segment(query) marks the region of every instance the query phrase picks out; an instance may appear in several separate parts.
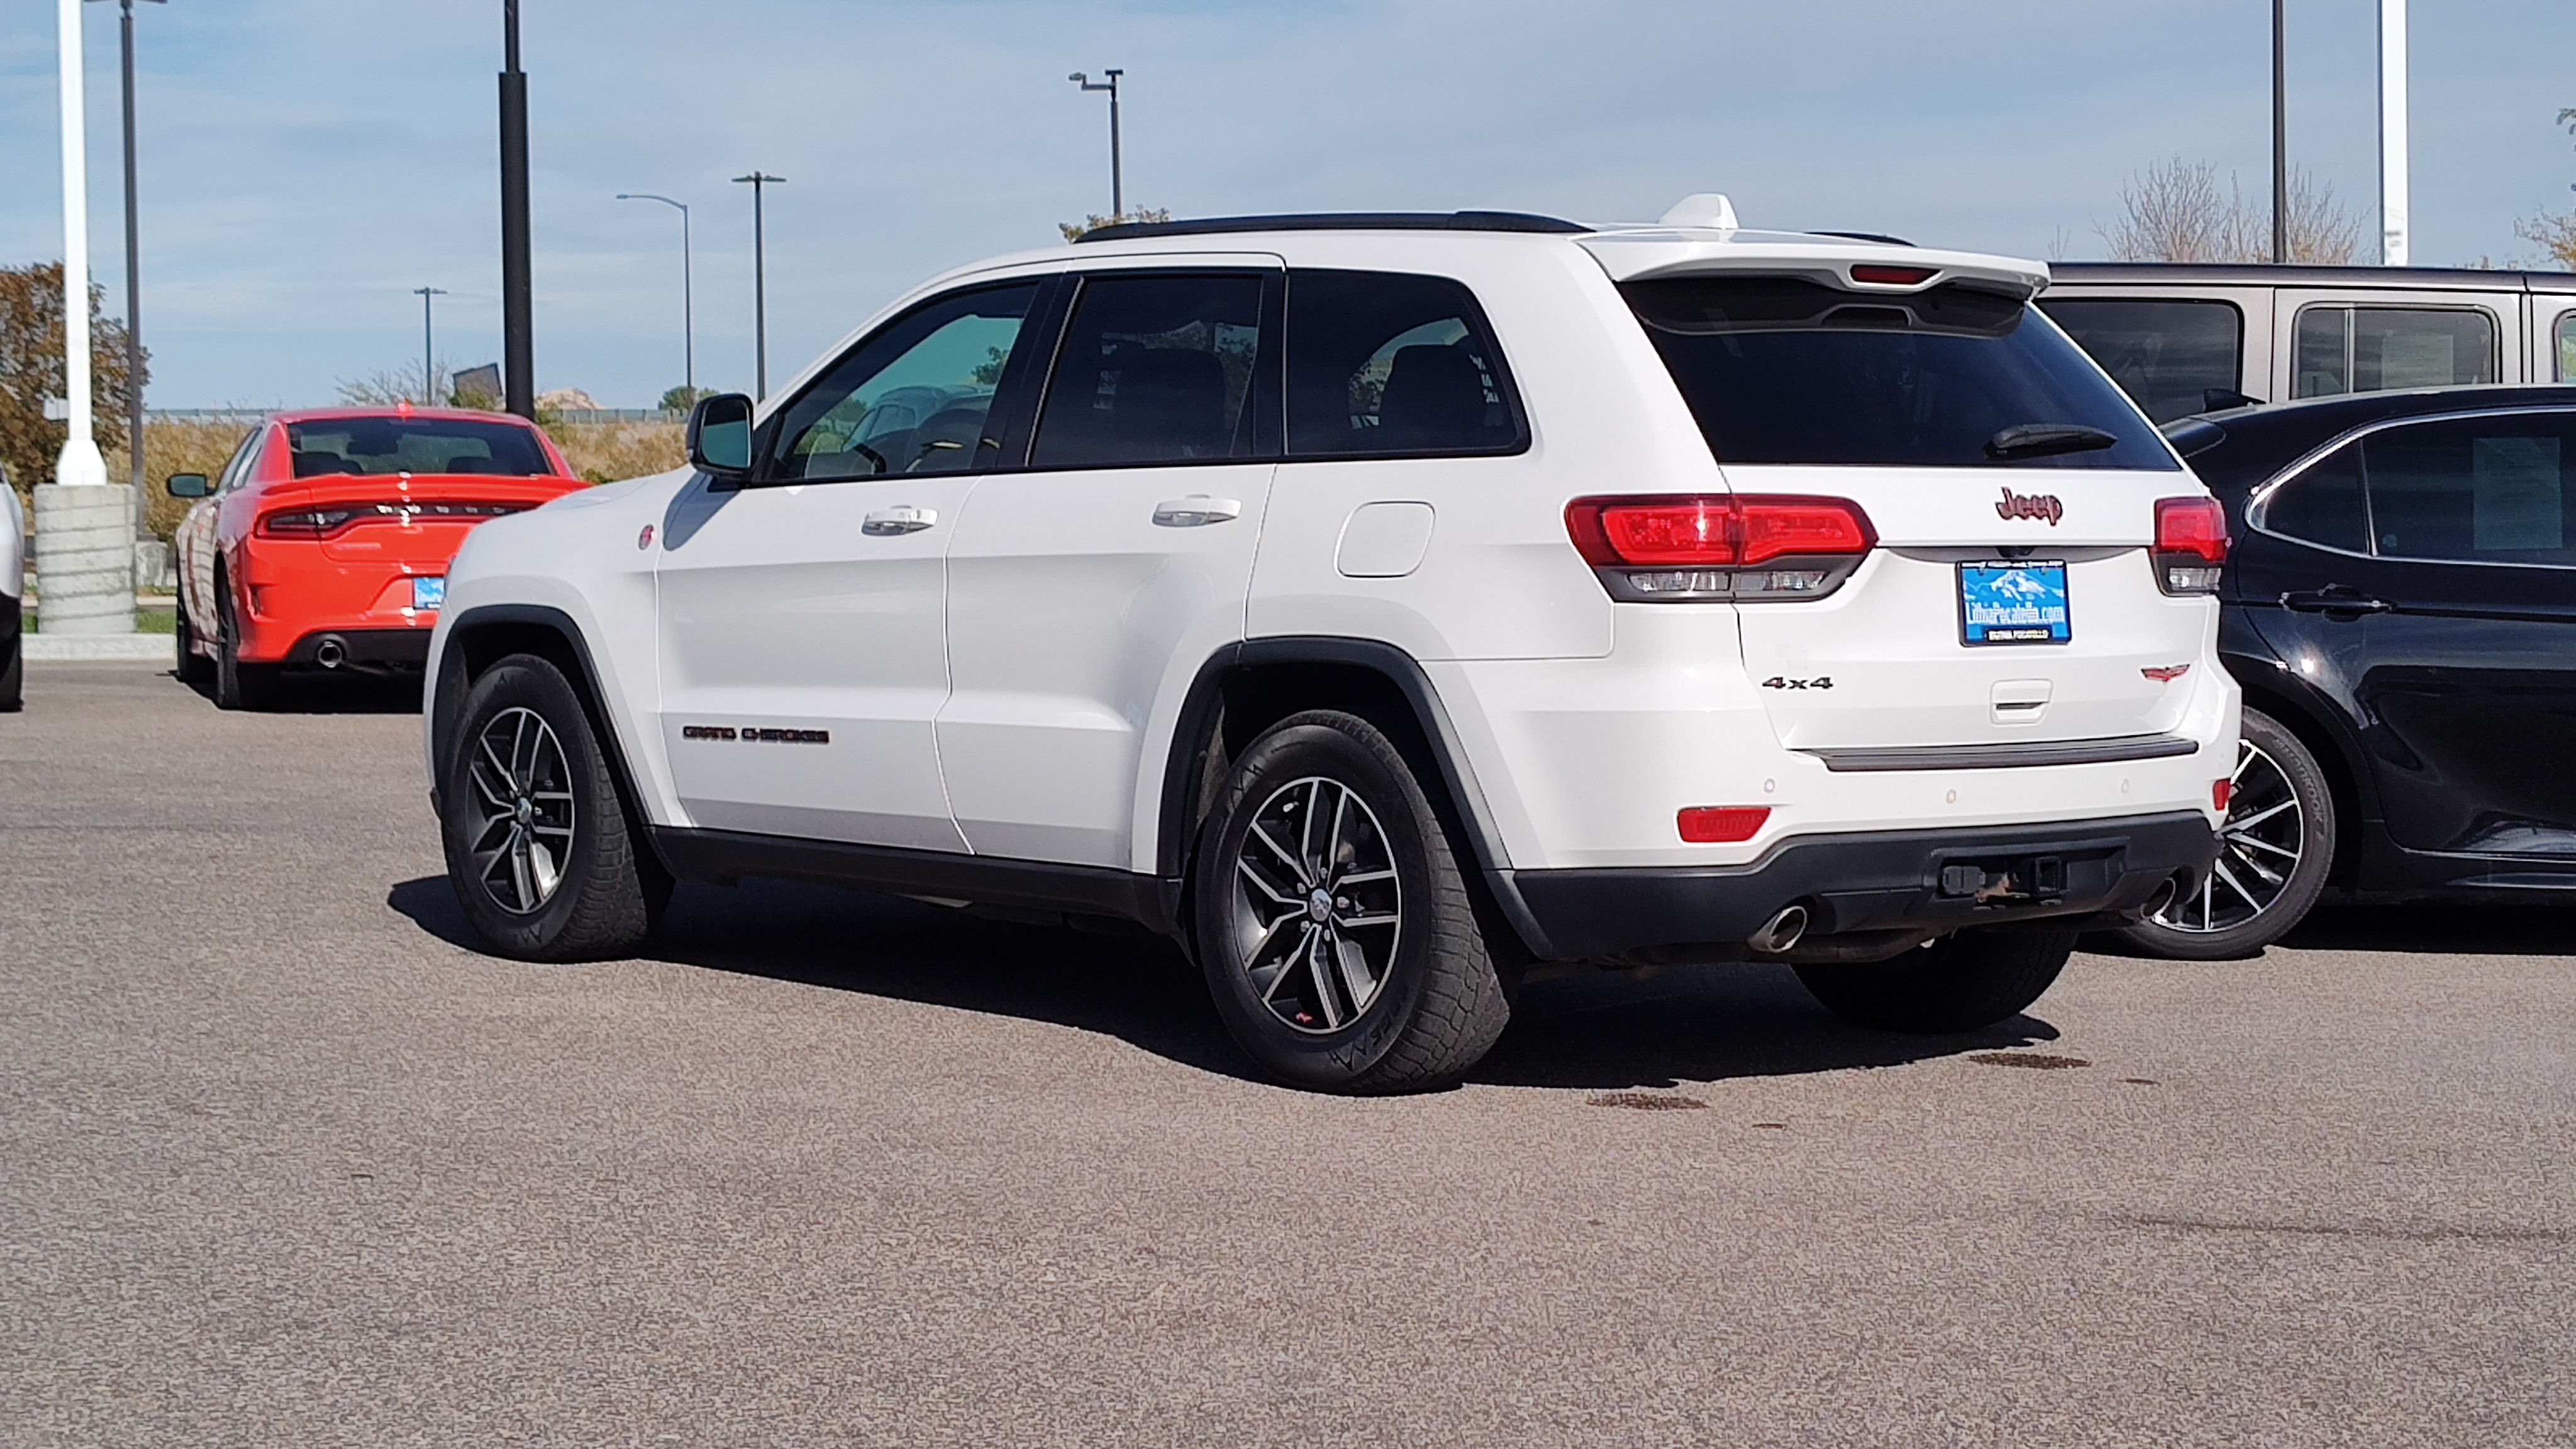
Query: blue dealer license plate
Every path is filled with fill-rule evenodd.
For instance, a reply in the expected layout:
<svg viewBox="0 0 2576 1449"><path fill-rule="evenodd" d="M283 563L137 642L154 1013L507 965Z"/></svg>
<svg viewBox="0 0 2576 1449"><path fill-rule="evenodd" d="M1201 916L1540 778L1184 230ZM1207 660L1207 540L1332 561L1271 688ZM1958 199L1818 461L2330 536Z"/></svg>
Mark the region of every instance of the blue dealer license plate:
<svg viewBox="0 0 2576 1449"><path fill-rule="evenodd" d="M2063 644L2071 641L2067 567L2063 561L1994 561L1961 563L1958 567L1962 640L1966 645L2025 644Z"/></svg>
<svg viewBox="0 0 2576 1449"><path fill-rule="evenodd" d="M419 576L412 579L413 609L420 611L431 611L440 609L444 604L445 582L444 577Z"/></svg>

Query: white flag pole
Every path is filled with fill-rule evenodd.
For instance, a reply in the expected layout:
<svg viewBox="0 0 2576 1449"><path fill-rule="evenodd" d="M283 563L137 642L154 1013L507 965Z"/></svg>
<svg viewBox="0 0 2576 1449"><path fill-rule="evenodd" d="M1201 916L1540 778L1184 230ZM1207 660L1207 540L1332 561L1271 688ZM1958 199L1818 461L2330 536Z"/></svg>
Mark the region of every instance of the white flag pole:
<svg viewBox="0 0 2576 1449"><path fill-rule="evenodd" d="M64 248L63 278L67 435L58 459L55 482L65 485L103 485L108 483L104 461L95 441L91 341L89 319L85 123L81 26L83 0L58 0L59 26Z"/></svg>
<svg viewBox="0 0 2576 1449"><path fill-rule="evenodd" d="M2380 0L2381 200L2384 266L2407 266L2410 252L2407 60L2407 0Z"/></svg>

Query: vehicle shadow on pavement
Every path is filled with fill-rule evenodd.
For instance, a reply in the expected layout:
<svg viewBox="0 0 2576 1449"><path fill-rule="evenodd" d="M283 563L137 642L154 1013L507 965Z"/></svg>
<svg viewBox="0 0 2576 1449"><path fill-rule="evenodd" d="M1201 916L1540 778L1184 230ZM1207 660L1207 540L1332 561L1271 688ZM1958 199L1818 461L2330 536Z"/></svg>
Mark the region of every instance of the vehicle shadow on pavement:
<svg viewBox="0 0 2576 1449"><path fill-rule="evenodd" d="M2562 956L2576 948L2576 910L2513 904L2422 903L2403 905L2324 904L2316 908L2278 944L2285 948L2311 950Z"/></svg>
<svg viewBox="0 0 2576 1449"><path fill-rule="evenodd" d="M1235 1047L1209 1001L1200 973L1177 949L1159 939L1010 923L881 895L783 881L747 880L737 887L682 885L645 955L647 959L1050 1023L1103 1034L1189 1067L1255 1082L1269 1080ZM1825 1013L1784 966L1678 967L1646 982L1610 972L1532 983L1521 995L1512 1026L1465 1080L1488 1085L1600 1090L1886 1066L2056 1039L2057 1029L2026 1015L1970 1035L1915 1037L1851 1028ZM483 951L445 877L425 877L393 886L386 903L428 933L469 951Z"/></svg>
<svg viewBox="0 0 2576 1449"><path fill-rule="evenodd" d="M260 712L286 714L416 714L421 710L423 686L419 675L324 674L300 672L279 677ZM185 686L213 707L212 684L184 682Z"/></svg>

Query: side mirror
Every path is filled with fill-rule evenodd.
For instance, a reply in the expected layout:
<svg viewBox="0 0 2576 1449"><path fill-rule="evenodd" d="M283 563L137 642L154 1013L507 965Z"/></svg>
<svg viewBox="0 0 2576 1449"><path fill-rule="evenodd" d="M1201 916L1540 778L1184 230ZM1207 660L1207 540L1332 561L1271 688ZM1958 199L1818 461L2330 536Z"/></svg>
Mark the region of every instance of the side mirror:
<svg viewBox="0 0 2576 1449"><path fill-rule="evenodd" d="M166 478L165 489L172 498L191 499L208 497L213 491L208 477L200 473L174 473Z"/></svg>
<svg viewBox="0 0 2576 1449"><path fill-rule="evenodd" d="M692 466L714 477L738 479L747 476L751 469L754 400L738 392L704 397L693 406L686 428L688 458Z"/></svg>

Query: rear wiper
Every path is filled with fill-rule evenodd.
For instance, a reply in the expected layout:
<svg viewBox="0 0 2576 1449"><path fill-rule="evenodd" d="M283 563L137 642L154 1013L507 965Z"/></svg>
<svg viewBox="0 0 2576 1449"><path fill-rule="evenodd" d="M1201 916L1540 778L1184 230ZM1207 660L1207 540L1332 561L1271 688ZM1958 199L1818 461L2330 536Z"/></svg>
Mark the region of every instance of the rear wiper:
<svg viewBox="0 0 2576 1449"><path fill-rule="evenodd" d="M1986 442L1985 451L1990 458L2008 461L2104 449L2116 446L2120 440L2113 434L2090 426L2070 424L2031 423L2005 427Z"/></svg>

